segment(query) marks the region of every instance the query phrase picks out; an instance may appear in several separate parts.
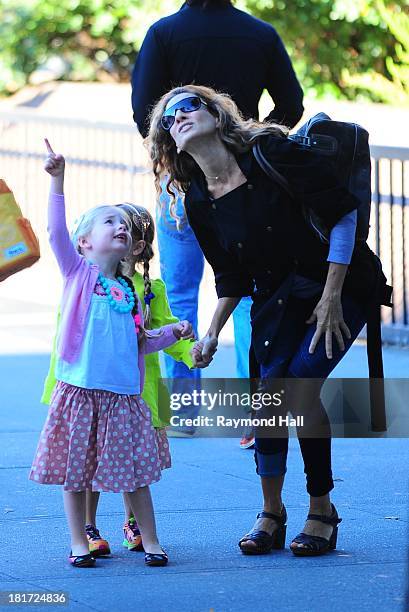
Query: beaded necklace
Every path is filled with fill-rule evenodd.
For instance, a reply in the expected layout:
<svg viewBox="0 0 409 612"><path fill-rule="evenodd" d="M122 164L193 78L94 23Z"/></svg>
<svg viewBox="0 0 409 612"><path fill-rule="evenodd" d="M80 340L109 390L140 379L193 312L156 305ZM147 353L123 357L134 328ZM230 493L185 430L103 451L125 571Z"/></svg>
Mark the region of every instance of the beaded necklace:
<svg viewBox="0 0 409 612"><path fill-rule="evenodd" d="M132 291L127 282L122 278L117 278L117 280L124 288L125 292L129 299L129 303L125 305L120 305L113 297L111 293L109 285L107 280L100 272L97 279L103 288L106 294L107 299L110 306L114 311L125 314L131 312L135 304L135 299Z"/></svg>

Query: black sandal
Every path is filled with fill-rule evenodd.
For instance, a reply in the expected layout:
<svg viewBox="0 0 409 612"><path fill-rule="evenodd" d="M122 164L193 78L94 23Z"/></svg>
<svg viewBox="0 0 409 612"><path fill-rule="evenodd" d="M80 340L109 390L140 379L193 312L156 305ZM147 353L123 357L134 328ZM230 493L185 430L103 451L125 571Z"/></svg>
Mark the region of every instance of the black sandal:
<svg viewBox="0 0 409 612"><path fill-rule="evenodd" d="M290 549L295 556L315 556L322 555L331 550L335 550L337 543L338 525L342 520L338 515L335 505L331 504L332 512L331 516L327 516L312 514L308 514L307 520L315 520L327 524L332 525L333 530L329 540L324 537L309 535L302 532L295 537L291 543L302 544L302 547L292 547L290 544Z"/></svg>
<svg viewBox="0 0 409 612"><path fill-rule="evenodd" d="M238 544L243 554L256 555L266 554L273 550L279 550L284 548L285 544L287 515L285 507L283 504L281 515L274 514L263 511L258 514L256 518L266 518L274 520L277 523L278 527L272 534L270 534L262 530L256 530L246 535L240 540ZM248 548L243 547L247 541L254 542L256 546L252 545Z"/></svg>
<svg viewBox="0 0 409 612"><path fill-rule="evenodd" d="M164 551L162 554L154 553L145 553L145 565L150 566L163 566L167 565L168 561L168 556Z"/></svg>
<svg viewBox="0 0 409 612"><path fill-rule="evenodd" d="M69 558L69 562L72 566L81 568L84 567L91 567L95 565L96 561L94 557L90 554L80 555L73 555L71 550L70 552Z"/></svg>

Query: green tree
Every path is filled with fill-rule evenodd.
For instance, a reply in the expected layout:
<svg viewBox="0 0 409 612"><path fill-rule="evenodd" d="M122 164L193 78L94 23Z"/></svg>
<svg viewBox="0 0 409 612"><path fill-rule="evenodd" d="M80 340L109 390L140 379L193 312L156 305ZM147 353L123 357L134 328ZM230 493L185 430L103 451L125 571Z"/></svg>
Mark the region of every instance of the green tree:
<svg viewBox="0 0 409 612"><path fill-rule="evenodd" d="M349 76L372 71L387 78L386 58L393 62L398 61L396 45L397 29L389 28L384 14L380 12L376 0L246 0L246 6L254 15L273 24L283 39L294 63L298 75L306 92L318 97L327 95L355 99L360 92L362 97L379 99L375 91L364 89L345 77L347 69ZM407 16L408 0L396 0L388 3L388 14L395 11Z"/></svg>
<svg viewBox="0 0 409 612"><path fill-rule="evenodd" d="M144 36L149 25L162 16L177 10L180 4L177 0L148 0L56 0L0 0L0 91L12 93L26 84L31 74L51 57L59 56L66 63L67 69L64 77L70 79L93 80L108 76L119 81L129 79L129 72Z"/></svg>
<svg viewBox="0 0 409 612"><path fill-rule="evenodd" d="M235 5L273 24L285 42L305 91L317 97L328 95L353 99L362 97L396 102L403 99L395 94L398 87L406 97L409 65L408 26L408 0L237 0ZM0 0L0 93L12 93L26 84L33 73L51 59L58 57L64 66L62 78L87 80L108 79L128 82L131 69L147 29L156 20L177 10L182 5L182 0ZM393 87L394 94L383 95Z"/></svg>
<svg viewBox="0 0 409 612"><path fill-rule="evenodd" d="M346 68L343 73L343 79L347 85L368 92L375 98L387 103L404 105L409 103L409 15L398 6L386 6L383 0L376 0L375 5L380 17L394 36L396 40L395 48L396 60L388 55L385 60L385 66L388 73L388 78L382 73L371 70L361 74L353 74Z"/></svg>

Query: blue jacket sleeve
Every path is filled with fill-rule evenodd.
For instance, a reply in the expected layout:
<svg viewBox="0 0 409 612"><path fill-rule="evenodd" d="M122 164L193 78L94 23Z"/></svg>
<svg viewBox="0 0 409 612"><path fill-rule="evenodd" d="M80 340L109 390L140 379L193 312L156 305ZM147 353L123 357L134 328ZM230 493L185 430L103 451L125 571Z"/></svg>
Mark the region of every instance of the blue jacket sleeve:
<svg viewBox="0 0 409 612"><path fill-rule="evenodd" d="M154 103L165 93L169 90L171 85L167 65L165 52L156 29L153 25L148 31L139 52L132 74L132 99L133 117L139 131L143 137L146 137L149 129L148 117Z"/></svg>
<svg viewBox="0 0 409 612"><path fill-rule="evenodd" d="M351 261L352 255L354 249L357 220L357 210L355 209L340 219L336 225L332 229L330 235L330 243L329 252L327 260L329 262L348 265Z"/></svg>

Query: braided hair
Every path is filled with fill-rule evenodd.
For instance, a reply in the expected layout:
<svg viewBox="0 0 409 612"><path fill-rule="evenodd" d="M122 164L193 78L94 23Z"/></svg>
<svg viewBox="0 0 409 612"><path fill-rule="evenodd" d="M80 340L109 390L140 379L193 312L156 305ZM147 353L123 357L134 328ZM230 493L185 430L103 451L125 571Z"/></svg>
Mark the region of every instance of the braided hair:
<svg viewBox="0 0 409 612"><path fill-rule="evenodd" d="M131 291L135 301L135 303L131 313L133 317L137 316L139 312L139 301L132 281L127 275L123 273L124 266L122 261L118 266L117 270L115 275L117 279L123 279L127 284ZM141 325L137 326L138 336L138 344L139 344L145 341L146 337L145 328Z"/></svg>
<svg viewBox="0 0 409 612"><path fill-rule="evenodd" d="M135 256L134 263L141 263L143 267L144 293L144 314L145 328L149 329L151 326L151 313L150 302L155 297L151 290L150 267L150 262L154 255L153 244L155 229L153 218L146 208L133 204L126 203L118 205L126 211L131 220L131 234L133 243L140 240L146 241L142 252ZM127 273L132 274L131 266L128 265Z"/></svg>

